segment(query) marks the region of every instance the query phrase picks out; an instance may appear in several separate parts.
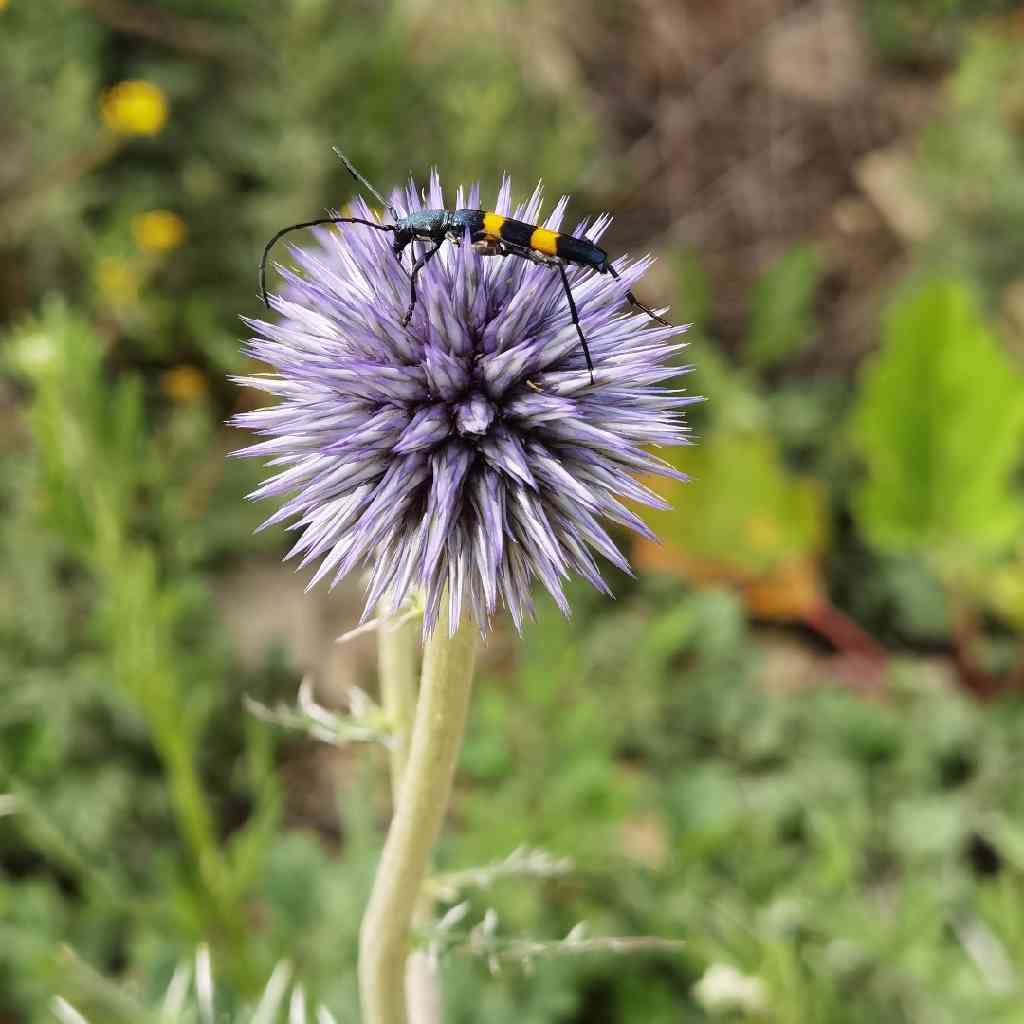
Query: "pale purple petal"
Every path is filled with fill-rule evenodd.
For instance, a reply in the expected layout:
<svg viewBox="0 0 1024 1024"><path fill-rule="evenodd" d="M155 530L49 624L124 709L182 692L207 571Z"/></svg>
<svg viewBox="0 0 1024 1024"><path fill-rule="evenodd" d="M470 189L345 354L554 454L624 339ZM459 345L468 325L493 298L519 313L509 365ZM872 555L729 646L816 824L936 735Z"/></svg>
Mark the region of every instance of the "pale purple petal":
<svg viewBox="0 0 1024 1024"><path fill-rule="evenodd" d="M625 305L625 296L651 264L649 259L614 261L618 280L589 268L569 267L569 280L596 367L592 383L556 270L519 259L487 257L472 247L469 236L446 242L420 275L416 310L408 326L401 325L409 300L409 260L427 250L417 242L399 265L387 234L356 225L316 229L311 245L292 247L295 270L282 270L280 293L271 298L277 321L245 321L255 334L244 346L248 355L269 365L272 372L235 379L279 398L271 408L241 413L232 421L260 438L234 455L265 458L276 472L249 497L283 500L263 526L290 521L297 538L288 556L317 566L309 585L328 577L332 585L362 566L368 571L366 617L379 603L396 608L414 587L425 591L425 631L432 629L445 599L453 626L467 613L485 630L502 602L519 629L532 613L531 582L538 579L568 615L563 583L574 574L608 594L593 552L629 573L629 566L601 520L653 539L652 533L625 501L664 509L665 502L634 476L648 472L685 480L685 475L650 452L649 447L687 444L684 408L695 399L663 383L691 368L674 365L684 327L663 327ZM564 195L544 219L540 187L516 206L508 178L504 178L492 209L558 231L569 203ZM400 214L444 205L440 179L434 171L424 194L411 182L390 197ZM604 214L574 231L596 242L611 222ZM457 207L479 208L479 187L456 192ZM360 198L351 203L352 214L371 220L378 215Z"/></svg>

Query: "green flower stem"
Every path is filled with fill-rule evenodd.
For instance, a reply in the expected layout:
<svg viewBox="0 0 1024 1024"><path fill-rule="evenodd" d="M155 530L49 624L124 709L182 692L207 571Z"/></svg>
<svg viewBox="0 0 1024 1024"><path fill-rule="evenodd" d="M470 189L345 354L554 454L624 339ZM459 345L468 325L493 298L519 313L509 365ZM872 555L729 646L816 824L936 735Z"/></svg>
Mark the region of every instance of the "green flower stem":
<svg viewBox="0 0 1024 1024"><path fill-rule="evenodd" d="M408 1024L405 976L410 931L432 851L438 837L447 808L466 722L479 635L477 627L465 617L451 638L447 616L443 611L432 635L427 642L412 735L395 811L360 932L359 981L364 1024Z"/></svg>
<svg viewBox="0 0 1024 1024"><path fill-rule="evenodd" d="M380 690L382 708L392 728L393 744L390 751L390 769L393 803L397 805L401 780L405 770L416 705L416 641L420 623L415 619L399 624L397 615L393 620L384 620L377 631Z"/></svg>
<svg viewBox="0 0 1024 1024"><path fill-rule="evenodd" d="M402 778L405 772L415 713L417 692L416 677L419 622L415 618L405 621L399 613L390 620L385 618L377 632L378 665L382 708L392 728L390 771L393 806L397 806ZM437 976L427 955L415 951L407 958L405 976L406 996L409 1008L410 1024L439 1024L441 995ZM427 894L421 891L413 917L413 928L426 927L432 915L433 903Z"/></svg>
<svg viewBox="0 0 1024 1024"><path fill-rule="evenodd" d="M418 636L421 624L414 619L403 623L401 615L395 615L391 622L385 620L377 632L377 661L380 677L381 705L392 729L391 764L391 799L394 806L398 805L398 795L409 758L409 744L413 734L413 722L416 716L416 680ZM437 1024L440 1020L440 984L426 953L413 951L406 963L406 996L410 1010L410 1024ZM422 890L413 915L413 928L420 929L429 926L434 902Z"/></svg>

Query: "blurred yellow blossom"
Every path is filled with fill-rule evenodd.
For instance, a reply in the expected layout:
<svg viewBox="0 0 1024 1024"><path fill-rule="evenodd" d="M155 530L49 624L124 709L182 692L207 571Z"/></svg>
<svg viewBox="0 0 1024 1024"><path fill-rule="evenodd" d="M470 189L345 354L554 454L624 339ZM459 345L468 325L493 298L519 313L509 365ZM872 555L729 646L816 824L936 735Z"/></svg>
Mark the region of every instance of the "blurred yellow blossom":
<svg viewBox="0 0 1024 1024"><path fill-rule="evenodd" d="M164 252L180 247L184 242L187 235L187 227L182 218L172 211L157 209L144 212L134 217L132 221L132 229L136 243L143 250L153 252Z"/></svg>
<svg viewBox="0 0 1024 1024"><path fill-rule="evenodd" d="M0 0L0 11L3 11L8 5L8 0Z"/></svg>
<svg viewBox="0 0 1024 1024"><path fill-rule="evenodd" d="M121 135L157 135L163 127L168 117L168 104L164 92L155 84L142 80L126 80L115 85L104 93L101 102L101 114L109 130Z"/></svg>
<svg viewBox="0 0 1024 1024"><path fill-rule="evenodd" d="M99 260L96 272L97 287L102 296L113 305L123 305L133 302L137 299L141 282L139 275L126 260L111 257Z"/></svg>
<svg viewBox="0 0 1024 1024"><path fill-rule="evenodd" d="M164 393L175 401L183 403L194 401L205 393L207 388L206 378L200 370L193 366L183 364L166 371L161 377L161 386Z"/></svg>

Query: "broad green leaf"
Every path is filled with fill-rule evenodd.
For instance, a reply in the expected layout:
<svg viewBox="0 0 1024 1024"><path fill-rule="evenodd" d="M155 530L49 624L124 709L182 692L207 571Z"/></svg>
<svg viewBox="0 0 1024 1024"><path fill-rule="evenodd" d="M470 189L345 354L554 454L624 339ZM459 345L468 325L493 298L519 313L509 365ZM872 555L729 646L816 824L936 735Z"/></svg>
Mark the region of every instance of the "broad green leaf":
<svg viewBox="0 0 1024 1024"><path fill-rule="evenodd" d="M751 362L759 366L768 366L779 363L802 349L812 337L815 327L813 303L822 274L819 255L812 246L803 245L792 248L770 267L760 279L753 293L750 329L745 352Z"/></svg>
<svg viewBox="0 0 1024 1024"><path fill-rule="evenodd" d="M940 572L960 576L980 559L1001 551L1017 534L1022 524L1022 504L1010 484L1020 458L1021 429L1024 424L1024 389L1021 378L986 327L967 287L952 281L934 281L892 304L885 318L882 349L866 367L852 421L854 445L867 465L867 477L855 496L854 511L862 529L873 545L896 552L921 550L936 558Z"/></svg>
<svg viewBox="0 0 1024 1024"><path fill-rule="evenodd" d="M820 550L824 542L825 524L823 495L816 482L794 476L784 467L775 441L768 434L718 433L696 448L683 449L675 461L694 478L693 484L656 484L657 489L675 506L672 510L645 512L645 517L671 553L673 547L695 561L715 564L742 581L811 558Z"/></svg>

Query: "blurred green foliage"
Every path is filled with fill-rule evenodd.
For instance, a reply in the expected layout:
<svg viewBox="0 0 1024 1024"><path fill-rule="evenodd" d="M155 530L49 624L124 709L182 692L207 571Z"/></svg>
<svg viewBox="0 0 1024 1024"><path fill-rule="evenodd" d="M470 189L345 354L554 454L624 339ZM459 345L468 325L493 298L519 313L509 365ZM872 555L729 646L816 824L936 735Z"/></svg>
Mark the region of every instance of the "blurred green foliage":
<svg viewBox="0 0 1024 1024"><path fill-rule="evenodd" d="M814 613L822 599L817 562L826 548L827 516L824 491L818 480L792 472L783 463L778 443L767 433L722 430L714 432L697 450L672 452L669 461L688 472L699 486L651 481L672 506L687 508L684 516L673 510L645 512L647 521L658 536L658 542L634 541L635 560L639 568L674 571L693 582L706 585L729 584L741 592L752 614L764 619L797 619Z"/></svg>
<svg viewBox="0 0 1024 1024"><path fill-rule="evenodd" d="M660 538L700 558L735 567L738 574L763 572L783 562L813 555L825 547L825 518L821 492L815 481L795 476L783 467L777 445L769 435L716 432L697 451L672 454L673 462L700 481L701 487L680 486L661 487L662 492L670 490L675 503L686 502L690 513L684 518L672 510L648 512L649 523Z"/></svg>
<svg viewBox="0 0 1024 1024"><path fill-rule="evenodd" d="M888 310L880 352L867 364L853 422L854 440L868 467L868 475L857 493L854 509L868 538L881 548L923 553L943 576L955 579L962 570L985 565L990 556L1006 553L1024 523L1022 497L1015 484L1024 432L1024 379L988 331L968 290L954 282L936 281L894 303Z"/></svg>
<svg viewBox="0 0 1024 1024"><path fill-rule="evenodd" d="M813 302L821 282L821 262L815 249L808 245L799 245L788 251L766 271L756 286L751 301L751 319L745 353L751 365L757 368L769 367L797 354L813 340L814 324Z"/></svg>
<svg viewBox="0 0 1024 1024"><path fill-rule="evenodd" d="M464 762L467 794L456 808L464 824L451 852L479 860L497 857L514 837L574 854L582 868L582 880L553 882L542 903L519 892L488 896L512 929L555 931L583 915L598 932L649 930L688 942L681 969L669 973L656 961L582 967L582 1003L597 992L607 1020L642 1018L654 1022L705 1019L689 988L709 963L726 962L764 979L769 991L765 1019L795 1022L1016 1020L1020 1001L996 982L993 963L975 957L968 937L982 935L1018 971L1021 951L1014 915L1024 911L1021 864L1005 845L1004 828L1019 838L1022 808L1012 766L1021 755L1021 707L984 708L954 694L912 663L895 668L888 702L870 704L833 685L779 694L755 685L751 673L762 672L739 605L721 591L674 599L668 590L649 594L615 614L585 609L586 629L546 614L536 628L513 685L483 686ZM513 1021L520 1003L518 982L503 1014L492 995L488 1019ZM531 984L552 982L545 965ZM761 682L785 687L786 677Z"/></svg>
<svg viewBox="0 0 1024 1024"><path fill-rule="evenodd" d="M25 305L48 288L60 288L119 334L134 359L170 363L193 360L220 372L238 367L237 314L257 307L255 252L276 229L348 202L353 184L330 150L340 144L371 181L402 184L409 173L420 179L436 164L451 184L471 167L487 194L503 171L515 173L523 190L542 176L568 185L576 181L593 144L594 127L571 93L520 74L519 56L511 46L490 49L484 61L467 57L477 49L470 27L456 19L437 25L401 2L338 5L322 0L281 5L223 0L209 6L174 1L133 7L96 5L103 22L86 5L73 6L56 21L45 5L15 2L2 12L0 88L13 114L0 125L0 142L6 155L0 179L0 299L3 305ZM150 135L99 118L101 92L119 80L147 81L163 92L170 113L164 128ZM189 235L176 254L142 251L132 232L132 218L152 208L169 209L182 217ZM494 124L544 125L524 154L518 134L493 131ZM478 14L500 22L504 4L490 0ZM126 23L136 31L124 37L114 30Z"/></svg>
<svg viewBox="0 0 1024 1024"><path fill-rule="evenodd" d="M970 34L975 19L1011 13L1017 6L1015 0L864 0L864 19L875 44L886 59L898 64L917 64L948 59L956 53L965 36Z"/></svg>
<svg viewBox="0 0 1024 1024"><path fill-rule="evenodd" d="M473 897L469 927L494 907L502 935L558 939L583 918L595 934L653 934L686 940L684 954L541 960L533 976L455 957L444 962L451 1021L704 1021L717 1016L693 988L711 965L730 965L763 985L763 1007L724 1017L801 1024L1018 1022L1024 955L1024 827L1019 630L1024 623L1024 549L1020 542L1021 387L1011 328L994 318L1021 267L1020 43L998 31L968 37L965 17L1006 5L868 0L864 12L894 60L946 60L968 39L945 106L921 145L920 167L940 224L882 319L875 352L855 381L829 364L794 373L830 332L819 311L828 257L812 238L783 251L751 291L746 333L730 357L716 350L716 294L696 252L676 253L678 307L693 326L700 448L677 455L695 482L671 489L676 510L651 517L666 546L635 551L648 571L639 582L616 578L617 605L576 587L571 624L545 606L512 657L497 655L478 689L442 870L501 859L522 842L575 858L577 874L536 884L509 880ZM248 1020L276 966L287 959L310 1001L355 1022L355 935L380 842L383 760L361 749L338 789L338 834L290 809L284 764L310 748L240 713L244 694L271 703L294 693L298 670L282 652L244 661L230 645L214 590L220 571L279 551L280 536L252 533L263 511L241 501L261 470L222 455L237 443L220 426L240 400L223 376L239 369L237 313L256 311L255 256L275 228L347 201L353 189L329 152L338 143L382 187L437 163L448 182L472 170L487 192L505 169L524 191L537 177L583 188L589 202L628 168L602 162L599 125L562 48L548 51L539 4L512 11L532 32L502 32L510 5L491 0L474 13L403 3L78 3L56 18L42 3L0 3L0 84L10 114L0 123L0 308L4 319L0 556L0 1019L42 1023L57 991L94 1021L144 1018L201 943L210 944L223 1018ZM845 661L822 656L821 637L842 654L865 653L853 620L904 654L873 670L886 688L867 701ZM979 703L960 690L968 668L1005 685L1001 700ZM796 621L818 634L765 632L763 622Z"/></svg>
<svg viewBox="0 0 1024 1024"><path fill-rule="evenodd" d="M917 170L933 210L935 229L926 251L929 262L945 270L968 274L996 310L1002 304L1004 288L1020 280L1024 256L1024 154L1024 72L1019 35L1004 29L974 33L951 82L948 105L922 138Z"/></svg>

